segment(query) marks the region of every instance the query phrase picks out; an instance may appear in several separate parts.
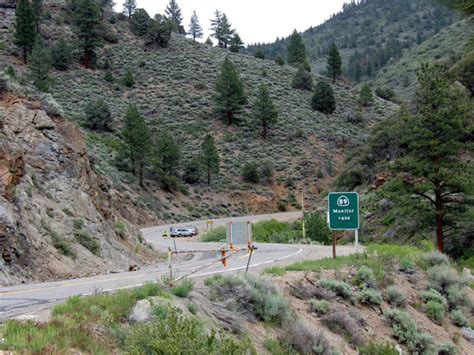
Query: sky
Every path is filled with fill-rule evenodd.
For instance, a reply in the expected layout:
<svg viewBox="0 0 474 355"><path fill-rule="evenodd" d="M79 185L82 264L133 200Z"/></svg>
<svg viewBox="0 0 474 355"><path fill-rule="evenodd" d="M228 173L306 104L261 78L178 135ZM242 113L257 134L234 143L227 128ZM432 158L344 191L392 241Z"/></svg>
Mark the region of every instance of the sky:
<svg viewBox="0 0 474 355"><path fill-rule="evenodd" d="M210 21L216 9L226 13L231 23L246 44L274 42L277 37L287 37L295 28L301 32L312 26L316 26L329 19L332 14L339 12L342 8L342 4L351 0L176 0L182 11L184 25L187 30L193 10L196 11L205 33L204 41L209 34ZM137 0L137 7L145 9L152 17L157 13L163 14L169 0ZM122 0L115 0L117 10L122 11Z"/></svg>

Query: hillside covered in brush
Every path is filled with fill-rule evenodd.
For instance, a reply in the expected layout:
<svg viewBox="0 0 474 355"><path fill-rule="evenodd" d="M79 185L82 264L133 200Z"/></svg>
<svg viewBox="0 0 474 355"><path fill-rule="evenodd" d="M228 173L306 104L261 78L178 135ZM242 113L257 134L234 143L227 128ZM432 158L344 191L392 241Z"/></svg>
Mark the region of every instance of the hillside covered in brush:
<svg viewBox="0 0 474 355"><path fill-rule="evenodd" d="M396 105L378 98L371 107L363 107L358 103L359 90L342 82L331 84L336 100L336 112L326 115L311 108L312 92L296 89L291 86L296 69L290 66L280 66L271 61L262 60L197 43L173 33L166 49L148 45L143 39L131 33L127 19L105 11L104 22L107 30L102 46L95 51L95 67L86 70L80 63L81 49L74 49L72 62L66 70L53 70L53 80L49 90L52 97L62 108L62 115L83 125L87 136L89 153L94 170L108 177L116 189L129 192L134 205L147 208L160 220L187 220L194 218L290 209L298 207L297 197L304 188L310 204L323 192L340 168L347 151L364 141L371 126L393 114L397 109ZM163 182L154 168L153 153L146 167L144 187L140 187L138 179L123 164L122 152L124 117L127 107L132 102L144 116L152 134L152 140L157 144L164 133L172 137L181 153L176 161L176 176L180 180L178 189L172 193L163 191ZM215 93L214 87L225 57L233 62L242 81L248 102L236 117L234 125L228 126L217 114L213 97ZM190 183L186 176L190 165L197 156L202 142L208 133L214 137L220 158L220 173L215 176L209 187L202 178ZM63 6L50 6L41 26L42 37L50 39L48 46L55 47L62 36L68 42L74 38L72 25ZM278 112L278 120L270 129L268 140L262 139L259 123L254 118L253 111L259 86L265 83ZM11 29L2 30L1 67L13 73L17 81L28 83L27 69L21 62L20 53L13 43ZM86 105L103 99L110 113L109 132L99 132L90 128L86 119ZM315 83L329 81L324 77L315 74L311 77ZM255 174L245 174L250 168Z"/></svg>
<svg viewBox="0 0 474 355"><path fill-rule="evenodd" d="M349 3L344 5L342 11L321 25L310 28L302 33L309 58L317 72L322 73L326 71L326 59L330 45L334 42L342 52L344 73L350 79L356 82L374 78L381 70L402 58L407 51L420 45L444 28L450 25L458 19L458 15L452 10L433 0L362 0ZM275 59L279 56L286 58L289 38L279 38L274 43L264 44L255 44L248 47L249 53L254 53L260 48L264 51L266 58ZM457 40L462 38L457 37L451 43L452 48L457 48Z"/></svg>

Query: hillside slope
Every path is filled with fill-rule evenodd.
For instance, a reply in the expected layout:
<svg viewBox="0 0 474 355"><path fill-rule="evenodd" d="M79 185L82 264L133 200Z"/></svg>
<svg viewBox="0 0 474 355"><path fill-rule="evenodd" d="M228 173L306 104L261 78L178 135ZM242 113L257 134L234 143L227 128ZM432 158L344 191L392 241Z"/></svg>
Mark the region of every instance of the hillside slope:
<svg viewBox="0 0 474 355"><path fill-rule="evenodd" d="M419 46L410 50L397 62L388 66L380 71L375 78L373 84L376 87L390 87L402 100L410 100L414 99L416 88L416 71L422 62L430 62L434 61L446 64L450 67L462 57L474 35L474 16L463 19L442 30Z"/></svg>
<svg viewBox="0 0 474 355"><path fill-rule="evenodd" d="M307 30L302 33L307 49L307 53L317 72L325 72L326 66L327 50L334 41L341 51L345 75L355 81L371 79L384 67L398 60L408 50L416 47L456 20L457 16L453 11L432 0L396 0L392 1L378 0L369 0L345 4L343 10L321 25ZM279 55L286 57L288 42L288 37L269 44L257 44L249 47L249 52L253 53L260 47L264 50L266 57L274 59Z"/></svg>
<svg viewBox="0 0 474 355"><path fill-rule="evenodd" d="M338 104L336 114L325 115L312 110L310 104L312 93L293 89L290 84L296 69L289 66L279 66L272 62L259 60L252 57L194 43L180 36L173 36L169 48L156 50L148 48L128 31L128 23L118 21L110 26L120 39L118 44L107 44L99 54L99 66L107 59L112 63L115 82L111 83L104 80L105 70L85 70L77 64L71 71L54 73L55 81L51 94L61 105L66 116L80 122L84 116L84 107L90 100L102 98L109 104L113 115L115 132L111 134L88 133L88 146L94 158L95 168L110 177L118 189L132 187L134 204L149 208L159 220L181 221L206 217L274 211L278 208L293 208L298 206L296 200L304 186L309 204L314 204L319 193L327 187L341 166L346 150L362 142L373 124L389 116L397 110L397 106L379 99L372 108L361 110L357 103L358 89L344 83L333 86ZM135 103L144 114L155 134L167 129L180 142L185 162L196 156L197 148L206 134L211 133L216 139L221 159L221 173L210 188L204 185L189 186L188 194L167 195L161 190L153 174L149 171L146 190L140 189L134 176L118 171L115 164L119 139L117 134L122 126L123 114L128 103ZM228 128L214 113L213 86L223 60L226 56L230 57L240 71L250 103L238 118L240 123ZM269 140L263 141L260 137L260 129L252 119L251 110L260 83L267 84L280 114L278 122L271 131ZM241 179L242 166L249 162L257 162L260 166L266 161L272 162L275 173L273 181L265 184L248 184ZM60 11L51 20L46 22L43 30L49 37L56 38L58 33L70 33L66 25L58 26ZM17 66L19 71L23 70L14 56L15 48L9 44L4 52L5 66L10 62ZM127 70L131 70L136 80L135 87L128 89L120 83ZM363 122L357 123L348 122L359 111ZM9 34L5 32L3 41L10 43ZM314 82L327 79L315 75Z"/></svg>

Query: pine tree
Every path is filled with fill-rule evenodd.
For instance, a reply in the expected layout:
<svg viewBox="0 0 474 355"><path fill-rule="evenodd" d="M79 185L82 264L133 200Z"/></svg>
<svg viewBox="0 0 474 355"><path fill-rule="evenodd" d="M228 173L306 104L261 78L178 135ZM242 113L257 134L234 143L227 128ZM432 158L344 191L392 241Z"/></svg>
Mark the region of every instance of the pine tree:
<svg viewBox="0 0 474 355"><path fill-rule="evenodd" d="M210 185L211 183L211 178L213 174L219 174L219 163L220 159L215 143L214 139L211 135L207 135L201 145L201 160L206 172L207 176L207 184Z"/></svg>
<svg viewBox="0 0 474 355"><path fill-rule="evenodd" d="M342 60L338 49L335 43L333 43L329 49L328 57L327 62L327 70L328 74L333 80L335 83L338 75L339 77L342 73Z"/></svg>
<svg viewBox="0 0 474 355"><path fill-rule="evenodd" d="M267 140L268 130L269 126L275 124L277 121L278 116L278 112L270 96L268 88L263 84L261 84L259 90L258 96L253 106L253 115L254 119L261 123L262 129L262 138Z"/></svg>
<svg viewBox="0 0 474 355"><path fill-rule="evenodd" d="M232 38L230 44L230 51L234 53L239 53L239 52L243 47L244 44L240 37L238 33L235 33Z"/></svg>
<svg viewBox="0 0 474 355"><path fill-rule="evenodd" d="M137 7L136 0L125 0L125 2L123 4L123 13L128 16L129 21L130 20Z"/></svg>
<svg viewBox="0 0 474 355"><path fill-rule="evenodd" d="M205 44L212 47L214 45L210 37L208 37L205 42Z"/></svg>
<svg viewBox="0 0 474 355"><path fill-rule="evenodd" d="M35 18L36 31L39 33L40 31L40 24L42 19L43 13L43 0L32 0L32 6Z"/></svg>
<svg viewBox="0 0 474 355"><path fill-rule="evenodd" d="M186 34L184 28L182 24L183 19L181 14L181 10L176 1L177 0L170 0L170 1L166 9L165 8L165 13L170 20L171 20L174 25L174 27L173 31L183 35Z"/></svg>
<svg viewBox="0 0 474 355"><path fill-rule="evenodd" d="M129 160L133 173L139 176L140 187L144 187L144 169L149 155L151 143L151 135L148 127L143 117L135 105L130 104L127 109L124 120L125 121L122 133L127 157Z"/></svg>
<svg viewBox="0 0 474 355"><path fill-rule="evenodd" d="M33 8L29 0L19 0L16 6L15 19L15 27L14 40L15 44L21 48L23 52L23 61L26 65L27 61L27 56L33 47L35 43L37 34L36 31L36 21L34 13Z"/></svg>
<svg viewBox="0 0 474 355"><path fill-rule="evenodd" d="M320 81L316 86L314 94L312 100L312 108L320 112L327 114L331 114L335 111L336 107L336 103L333 91L330 85L325 82Z"/></svg>
<svg viewBox="0 0 474 355"><path fill-rule="evenodd" d="M43 92L47 92L49 89L51 83L51 79L50 75L52 66L52 62L51 55L50 51L46 48L38 41L33 48L30 58L29 69L29 75L37 89Z"/></svg>
<svg viewBox="0 0 474 355"><path fill-rule="evenodd" d="M82 43L81 45L83 50L83 63L85 68L89 68L94 54L94 49L98 46L102 44L104 29L102 18L102 8L96 0L70 0L69 5L69 13L71 17L74 31L76 35Z"/></svg>
<svg viewBox="0 0 474 355"><path fill-rule="evenodd" d="M130 22L130 28L132 32L133 33L138 36L145 36L147 33L149 28L152 21L152 20L146 10L140 8L135 10L131 17Z"/></svg>
<svg viewBox="0 0 474 355"><path fill-rule="evenodd" d="M167 190L175 190L178 186L177 175L177 171L180 167L181 153L180 147L171 133L165 131L159 135L156 142L155 169L160 178L161 182Z"/></svg>
<svg viewBox="0 0 474 355"><path fill-rule="evenodd" d="M299 64L303 64L307 63L306 49L302 38L300 34L295 29L290 37L289 41L288 48L287 60L288 64L298 66Z"/></svg>
<svg viewBox="0 0 474 355"><path fill-rule="evenodd" d="M154 19L150 20L149 25L146 36L147 40L147 44L149 44L164 48L168 47L172 32L175 25L171 20L161 15L157 14Z"/></svg>
<svg viewBox="0 0 474 355"><path fill-rule="evenodd" d="M263 60L265 59L265 55L263 50L260 47L255 53L254 57L258 59L262 59Z"/></svg>
<svg viewBox="0 0 474 355"><path fill-rule="evenodd" d="M192 37L194 42L197 38L198 39L203 37L203 30L201 25L200 24L196 11L193 11L193 14L190 21L188 34L189 33Z"/></svg>
<svg viewBox="0 0 474 355"><path fill-rule="evenodd" d="M307 71L303 65L304 64L299 64L299 67L292 81L292 87L296 89L306 90L310 91L313 90L313 80L311 74Z"/></svg>
<svg viewBox="0 0 474 355"><path fill-rule="evenodd" d="M448 226L454 233L459 222L465 217L472 200L469 196L474 187L474 178L472 166L462 160L461 153L465 149L467 136L474 129L471 118L472 106L462 89L449 81L445 66L424 64L418 72L419 89L417 94L415 115L402 110L402 121L404 128L397 136L401 138L400 145L405 148L404 154L396 161L395 170L404 174L394 181L391 197L402 204L406 209L418 218L426 214L436 227L437 244L440 252L444 252L444 240Z"/></svg>
<svg viewBox="0 0 474 355"><path fill-rule="evenodd" d="M217 107L217 111L226 116L228 125L233 124L234 115L242 110L243 106L247 103L247 98L245 94L243 84L233 63L226 57L222 65L220 74L215 84L215 91L214 100Z"/></svg>
<svg viewBox="0 0 474 355"><path fill-rule="evenodd" d="M134 86L135 84L135 79L133 73L132 74L131 70L127 70L125 75L123 79L123 83L126 87L130 88Z"/></svg>
<svg viewBox="0 0 474 355"><path fill-rule="evenodd" d="M474 14L474 0L441 0L442 2L451 7L459 10L463 12L467 15L469 15Z"/></svg>
<svg viewBox="0 0 474 355"><path fill-rule="evenodd" d="M215 18L211 20L211 29L212 33L211 36L217 39L219 47L227 49L227 48L231 41L235 31L230 27L232 27L227 17L224 13L219 12L217 9L215 13Z"/></svg>
<svg viewBox="0 0 474 355"><path fill-rule="evenodd" d="M70 46L66 42L63 37L60 37L56 44L51 47L51 52L53 67L58 70L64 71L68 69L71 63L72 59L72 50Z"/></svg>
<svg viewBox="0 0 474 355"><path fill-rule="evenodd" d="M359 102L361 106L367 107L372 106L374 102L374 98L373 95L372 90L368 84L364 84L361 88L359 95Z"/></svg>
<svg viewBox="0 0 474 355"><path fill-rule="evenodd" d="M285 62L282 56L280 55L276 58L275 63L281 66L285 64Z"/></svg>

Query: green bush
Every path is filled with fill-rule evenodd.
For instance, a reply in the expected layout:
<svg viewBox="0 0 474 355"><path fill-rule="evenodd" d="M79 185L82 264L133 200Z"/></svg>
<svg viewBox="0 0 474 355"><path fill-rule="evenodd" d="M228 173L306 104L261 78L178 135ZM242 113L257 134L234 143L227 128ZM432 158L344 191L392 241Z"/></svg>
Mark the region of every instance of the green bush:
<svg viewBox="0 0 474 355"><path fill-rule="evenodd" d="M339 296L345 299L349 299L351 300L353 296L353 293L350 285L342 281L340 281L329 279L321 279L318 284L322 287L330 290L337 294Z"/></svg>
<svg viewBox="0 0 474 355"><path fill-rule="evenodd" d="M374 289L368 288L366 288L357 293L357 298L360 303L371 305L381 305L383 301L382 295L380 291Z"/></svg>
<svg viewBox="0 0 474 355"><path fill-rule="evenodd" d="M177 297L186 298L192 290L194 286L194 282L193 281L188 279L183 279L180 283L176 285L171 288L171 293Z"/></svg>
<svg viewBox="0 0 474 355"><path fill-rule="evenodd" d="M387 87L382 87L384 88L378 87L377 87L375 91L375 94L379 97L385 100L394 102L394 100L396 96L395 92L391 89Z"/></svg>
<svg viewBox="0 0 474 355"><path fill-rule="evenodd" d="M126 234L126 226L124 222L123 221L119 221L115 223L114 229L116 234L122 238L125 238Z"/></svg>
<svg viewBox="0 0 474 355"><path fill-rule="evenodd" d="M301 229L297 226L290 223L273 220L267 221L261 221L253 224L252 228L252 232L253 240L257 242L274 243L287 243L294 242L301 238L302 234Z"/></svg>
<svg viewBox="0 0 474 355"><path fill-rule="evenodd" d="M135 84L135 79L133 73L129 70L127 70L127 71L123 79L122 78L123 85L129 88L133 87Z"/></svg>
<svg viewBox="0 0 474 355"><path fill-rule="evenodd" d="M448 288L447 293L447 298L450 308L466 307L474 310L474 303L469 292L467 287L465 287L458 285L453 285Z"/></svg>
<svg viewBox="0 0 474 355"><path fill-rule="evenodd" d="M439 265L448 265L449 263L449 259L447 255L443 254L438 251L432 251L434 252L424 253L421 259L424 264L428 267L431 267Z"/></svg>
<svg viewBox="0 0 474 355"><path fill-rule="evenodd" d="M88 103L84 110L85 114L85 120L88 128L94 131L104 132L108 132L112 131L112 118L111 111L107 103L104 100L100 99Z"/></svg>
<svg viewBox="0 0 474 355"><path fill-rule="evenodd" d="M390 344L384 344L370 343L369 345L359 348L359 354L362 355L399 355L399 353L395 346Z"/></svg>
<svg viewBox="0 0 474 355"><path fill-rule="evenodd" d="M286 323L279 341L299 354L327 354L331 353L331 347L329 341L323 332L314 330L306 323L300 319L295 321L287 324Z"/></svg>
<svg viewBox="0 0 474 355"><path fill-rule="evenodd" d="M53 231L51 233L51 237L53 245L59 252L62 255L74 258L77 256L73 249L71 247L70 243L59 235L57 232Z"/></svg>
<svg viewBox="0 0 474 355"><path fill-rule="evenodd" d="M286 321L292 318L288 301L282 294L280 294L273 284L267 279L251 275L238 275L225 277L220 275L217 275L206 280L205 283L210 289L211 300L226 301L229 306L240 312L250 314L268 323L282 324Z"/></svg>
<svg viewBox="0 0 474 355"><path fill-rule="evenodd" d="M84 220L80 219L74 219L73 222L74 229L79 230L83 228L85 223L84 224Z"/></svg>
<svg viewBox="0 0 474 355"><path fill-rule="evenodd" d="M306 213L304 218L305 218L306 235L309 240L318 242L326 245L331 243L332 239L331 232L328 227L324 217L318 212L314 212L310 213Z"/></svg>
<svg viewBox="0 0 474 355"><path fill-rule="evenodd" d="M427 272L428 276L428 283L429 287L434 289L440 292L447 292L448 289L453 286L457 286L462 287L466 285L466 282L460 278L456 270L452 268L442 265L432 266Z"/></svg>
<svg viewBox="0 0 474 355"><path fill-rule="evenodd" d="M428 317L436 323L441 324L444 318L445 314L445 306L442 304L438 302L434 301L428 301L425 306L425 310Z"/></svg>
<svg viewBox="0 0 474 355"><path fill-rule="evenodd" d="M407 299L405 295L399 291L398 286L389 286L387 289L387 301L392 305L399 308L403 308L405 307L407 303Z"/></svg>
<svg viewBox="0 0 474 355"><path fill-rule="evenodd" d="M447 305L447 301L445 297L437 291L433 289L428 290L420 292L420 296L425 303L431 301L432 301L436 302L445 306Z"/></svg>
<svg viewBox="0 0 474 355"><path fill-rule="evenodd" d="M327 314L330 310L331 306L329 302L325 300L316 301L314 300L310 300L310 310L315 313L319 315L319 316Z"/></svg>
<svg viewBox="0 0 474 355"><path fill-rule="evenodd" d="M469 320L464 314L461 310L457 309L451 312L451 318L454 324L459 327L469 327Z"/></svg>
<svg viewBox="0 0 474 355"><path fill-rule="evenodd" d="M291 84L293 88L297 89L310 91L313 90L313 80L311 74L305 69L303 65L300 65L297 71L294 76Z"/></svg>
<svg viewBox="0 0 474 355"><path fill-rule="evenodd" d="M399 270L403 272L409 273L413 273L415 271L415 267L413 261L408 258L403 257L401 258L400 259L399 266Z"/></svg>
<svg viewBox="0 0 474 355"><path fill-rule="evenodd" d="M362 325L360 319L356 319L360 316L349 311L336 311L329 314L322 319L322 322L333 332L344 337L352 344L358 346L364 344L364 340L359 331Z"/></svg>
<svg viewBox="0 0 474 355"><path fill-rule="evenodd" d="M449 342L444 342L437 347L436 352L439 355L457 355L459 352L454 344L453 344Z"/></svg>
<svg viewBox="0 0 474 355"><path fill-rule="evenodd" d="M191 352L197 354L242 354L254 351L249 341L238 341L224 333L219 333L215 331L208 332L203 324L196 319L184 317L180 309L168 307L162 311L155 322L137 324L127 330L122 342L122 346L125 352L131 354L164 354L168 353L183 354Z"/></svg>
<svg viewBox="0 0 474 355"><path fill-rule="evenodd" d="M75 237L79 244L80 244L92 253L98 256L100 255L100 245L98 241L92 237L87 233L83 231L76 231L75 233Z"/></svg>
<svg viewBox="0 0 474 355"><path fill-rule="evenodd" d="M370 268L366 266L362 266L356 273L352 281L353 284L360 287L372 287L372 288L376 287L376 279L373 272Z"/></svg>
<svg viewBox="0 0 474 355"><path fill-rule="evenodd" d="M242 172L242 176L245 181L253 183L259 183L260 181L260 173L259 171L256 163L248 163L243 166Z"/></svg>
<svg viewBox="0 0 474 355"><path fill-rule="evenodd" d="M220 227L215 227L211 229L205 234L200 238L201 242L218 242L225 241L227 237L226 236L226 227L224 226L218 226Z"/></svg>
<svg viewBox="0 0 474 355"><path fill-rule="evenodd" d="M400 310L387 310L386 316L390 323L395 337L403 344L405 344L410 352L427 353L433 349L433 340L431 336L421 331L408 313Z"/></svg>
<svg viewBox="0 0 474 355"><path fill-rule="evenodd" d="M374 104L374 100L371 88L368 84L363 84L360 91L359 96L359 104L365 107L368 107L373 105Z"/></svg>

